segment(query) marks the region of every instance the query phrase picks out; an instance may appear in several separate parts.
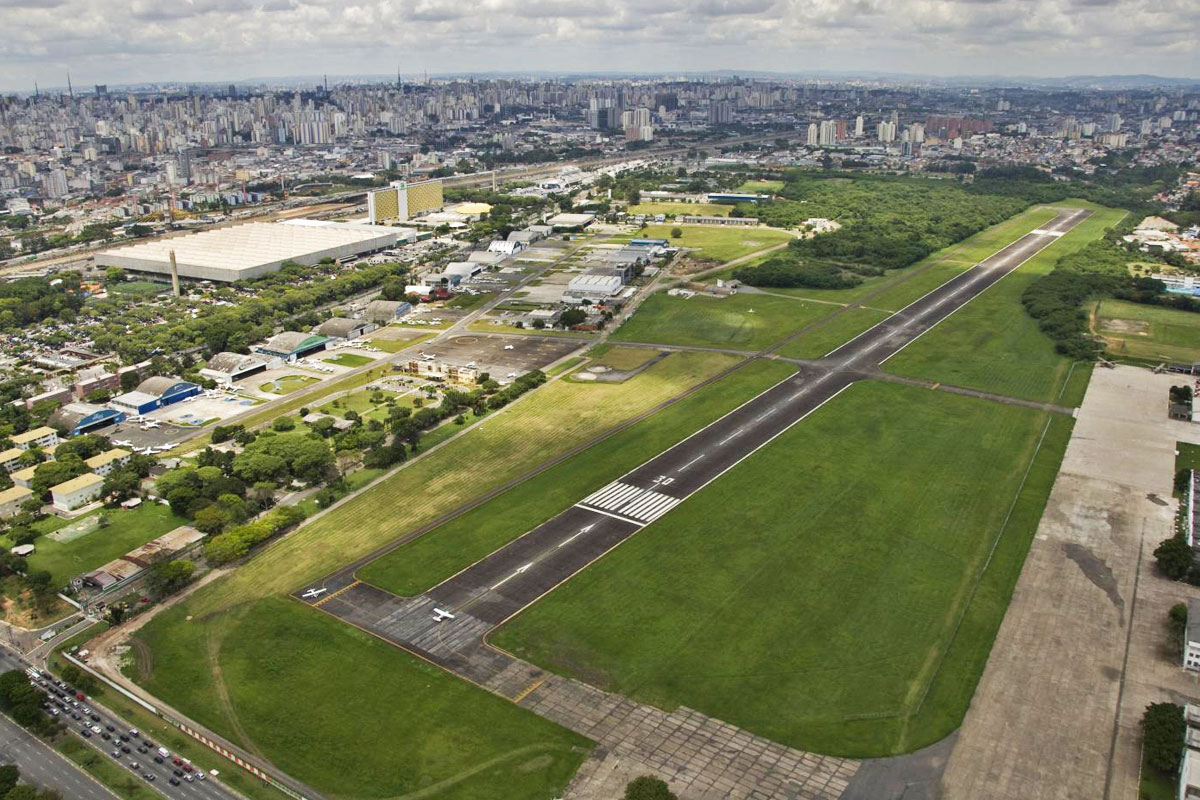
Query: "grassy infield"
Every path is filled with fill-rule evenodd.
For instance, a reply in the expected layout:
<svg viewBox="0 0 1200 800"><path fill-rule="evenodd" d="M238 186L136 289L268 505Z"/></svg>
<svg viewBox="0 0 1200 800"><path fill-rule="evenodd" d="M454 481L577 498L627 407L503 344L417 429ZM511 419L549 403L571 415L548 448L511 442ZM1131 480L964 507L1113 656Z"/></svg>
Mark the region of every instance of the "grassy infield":
<svg viewBox="0 0 1200 800"><path fill-rule="evenodd" d="M1155 361L1195 362L1200 358L1200 316L1192 313L1108 299L1099 303L1096 312L1096 329L1107 340L1109 352L1115 355Z"/></svg>
<svg viewBox="0 0 1200 800"><path fill-rule="evenodd" d="M877 755L908 750L941 738L959 723L978 678L1069 436L1069 418L883 383L855 386L499 632L496 640L541 662L669 707L682 702L785 742L826 752ZM312 784L345 796L384 797L424 788L440 797L548 797L563 785L587 749L578 738L340 623L279 598L281 594L460 503L733 362L733 357L679 352L624 385L553 384L444 449L308 525L148 626L142 636L155 655L142 679L151 691ZM532 480L366 568L364 576L412 592L436 582L780 377L782 364L754 364ZM1104 228L1104 216L1069 235L893 359L888 369L1033 398L1077 403L1084 385L1022 314L1017 302L1023 281ZM956 271L1046 218L1032 212L953 249L925 275L869 301L872 308L899 308ZM855 331L839 320L840 335L823 334L814 352ZM775 340L800 326L780 312ZM756 343L772 336L764 324L745 339Z"/></svg>

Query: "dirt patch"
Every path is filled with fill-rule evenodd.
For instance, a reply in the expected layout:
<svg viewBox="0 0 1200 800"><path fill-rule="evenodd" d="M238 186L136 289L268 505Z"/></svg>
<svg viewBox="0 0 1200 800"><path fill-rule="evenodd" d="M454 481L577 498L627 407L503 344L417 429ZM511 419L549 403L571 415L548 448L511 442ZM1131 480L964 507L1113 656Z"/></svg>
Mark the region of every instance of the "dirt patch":
<svg viewBox="0 0 1200 800"><path fill-rule="evenodd" d="M515 768L519 772L527 773L544 769L553 763L553 759L550 755L544 754L519 765Z"/></svg>
<svg viewBox="0 0 1200 800"><path fill-rule="evenodd" d="M696 258L688 256L684 256L676 261L671 270L672 274L676 274L685 276L705 271L721 265L718 261Z"/></svg>
<svg viewBox="0 0 1200 800"><path fill-rule="evenodd" d="M1144 321L1109 318L1103 318L1100 322L1101 328L1106 331L1119 334L1130 334L1142 336L1149 336L1151 332L1151 328L1150 323Z"/></svg>
<svg viewBox="0 0 1200 800"><path fill-rule="evenodd" d="M133 661L132 665L138 681L145 681L149 679L153 669L153 652L144 642L134 637L130 639L133 656Z"/></svg>

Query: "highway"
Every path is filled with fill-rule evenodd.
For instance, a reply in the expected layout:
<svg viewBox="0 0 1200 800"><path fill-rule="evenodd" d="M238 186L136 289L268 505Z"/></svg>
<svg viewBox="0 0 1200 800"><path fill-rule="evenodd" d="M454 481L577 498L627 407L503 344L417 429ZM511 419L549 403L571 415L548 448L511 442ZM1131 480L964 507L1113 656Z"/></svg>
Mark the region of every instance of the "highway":
<svg viewBox="0 0 1200 800"><path fill-rule="evenodd" d="M854 383L874 375L883 363L1078 224L1090 211L1062 211L1051 223L1026 235L902 309L892 316L613 482L581 499L568 509L416 598L401 598L356 580L349 570L338 571L316 586L301 587L293 596L481 684L507 666L507 657L485 646L484 637L490 631L724 474ZM454 613L454 619L434 620L434 608ZM312 588L325 588L320 594L304 596Z"/></svg>
<svg viewBox="0 0 1200 800"><path fill-rule="evenodd" d="M57 719L67 727L68 735L78 737L109 760L114 762L163 795L174 800L241 800L240 796L213 778L187 780L181 778L178 786L170 785L176 767L166 758L161 765L153 761L154 747L142 754L136 749L146 741L140 737L129 737L130 726L110 711L90 699L78 702L80 707L86 707L100 719L94 721L73 705L69 697L54 698L67 705L67 709L59 708ZM109 800L114 796L79 768L5 717L0 717L0 737L4 744L0 753L18 765L22 773L42 785L59 790L65 798L104 799ZM17 669L23 671L33 666L23 658L6 649L0 648L0 672ZM88 726L97 726L111 737L108 741L90 731L90 737L83 737L81 731L86 719ZM111 753L121 745L129 747L131 753L114 757ZM124 743L116 737L125 734L131 741ZM146 773L154 775L155 781L149 781L142 776ZM131 762L140 765L136 771L131 768ZM79 714L80 720L73 719L71 714Z"/></svg>

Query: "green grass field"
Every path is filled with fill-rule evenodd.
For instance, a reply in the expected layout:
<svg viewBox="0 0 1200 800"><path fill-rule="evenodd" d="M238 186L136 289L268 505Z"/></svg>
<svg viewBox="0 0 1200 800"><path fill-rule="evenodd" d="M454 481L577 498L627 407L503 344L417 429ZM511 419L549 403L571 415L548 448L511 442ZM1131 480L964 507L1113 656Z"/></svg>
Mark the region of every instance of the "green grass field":
<svg viewBox="0 0 1200 800"><path fill-rule="evenodd" d="M751 180L745 182L738 187L736 191L744 193L774 194L780 191L784 186L784 181L778 180Z"/></svg>
<svg viewBox="0 0 1200 800"><path fill-rule="evenodd" d="M98 529L71 541L60 543L43 535L35 541L36 551L27 559L32 570L49 570L55 586L64 586L72 577L98 567L175 528L189 523L186 519L174 515L168 507L152 503L144 503L137 508L129 510L103 510L110 522L109 527Z"/></svg>
<svg viewBox="0 0 1200 800"><path fill-rule="evenodd" d="M1071 420L1021 408L890 384L868 383L855 386L506 625L492 638L495 644L538 663L666 709L687 705L772 739L805 749L857 756L879 756L916 749L945 737L960 723L984 664L1069 437Z"/></svg>
<svg viewBox="0 0 1200 800"><path fill-rule="evenodd" d="M1059 258L1094 241L1124 216L1124 211L1089 206L1095 213L1024 264L1021 268L987 290L886 363L884 369L895 374L916 377L1038 401L1056 402L1072 363L1054 351L1052 342L1026 313L1020 302L1021 294L1030 283L1051 270Z"/></svg>
<svg viewBox="0 0 1200 800"><path fill-rule="evenodd" d="M657 355L660 351L654 348L616 346L609 344L601 344L591 349L588 353L594 364L604 365L616 370L629 370L637 368Z"/></svg>
<svg viewBox="0 0 1200 800"><path fill-rule="evenodd" d="M1200 314L1109 299L1099 302L1095 317L1095 330L1105 339L1109 354L1114 358L1129 357L1189 363L1200 361Z"/></svg>
<svg viewBox="0 0 1200 800"><path fill-rule="evenodd" d="M626 212L631 215L641 214L651 216L659 214L664 214L669 222L677 216L685 215L727 216L733 207L729 205L704 203L681 203L664 202L660 203L646 203L630 206Z"/></svg>
<svg viewBox="0 0 1200 800"><path fill-rule="evenodd" d="M185 713L267 758L284 771L335 798L388 798L402 796L449 798L552 798L558 796L591 748L587 740L326 615L284 598L259 599L210 617L187 621L185 608L169 608L136 635L154 653L152 663L139 662L129 671L155 695L167 698Z"/></svg>
<svg viewBox="0 0 1200 800"><path fill-rule="evenodd" d="M466 309L471 309L483 304L490 300L495 296L491 293L480 292L473 294L458 294L444 303L445 308Z"/></svg>
<svg viewBox="0 0 1200 800"><path fill-rule="evenodd" d="M890 315L886 312L871 308L850 308L844 310L831 320L816 327L780 348L779 353L787 357L807 359L818 359L877 324Z"/></svg>
<svg viewBox="0 0 1200 800"><path fill-rule="evenodd" d="M711 346L747 350L763 349L812 322L837 310L837 306L786 297L743 293L721 298L699 295L688 297L674 297L660 291L646 299L632 318L610 337L614 341L647 342L696 346Z"/></svg>
<svg viewBox="0 0 1200 800"><path fill-rule="evenodd" d="M350 368L359 367L368 364L376 359L368 356L350 353L341 353L332 357L321 359L326 362Z"/></svg>
<svg viewBox="0 0 1200 800"><path fill-rule="evenodd" d="M732 374L522 484L371 563L359 571L358 578L402 595L416 595L554 516L585 496L793 373L791 366L776 362L753 361Z"/></svg>
<svg viewBox="0 0 1200 800"><path fill-rule="evenodd" d="M282 377L277 380L262 383L259 387L260 391L274 394L285 395L312 384L317 383L319 379L304 375L288 375Z"/></svg>
<svg viewBox="0 0 1200 800"><path fill-rule="evenodd" d="M793 236L785 232L763 228L753 228L745 229L714 226L664 224L660 225L650 225L635 233L611 237L610 242L626 241L632 238L646 238L669 239L674 246L691 248L696 257L722 262L738 258L792 240ZM679 238L673 238L670 231L678 226L684 234Z"/></svg>

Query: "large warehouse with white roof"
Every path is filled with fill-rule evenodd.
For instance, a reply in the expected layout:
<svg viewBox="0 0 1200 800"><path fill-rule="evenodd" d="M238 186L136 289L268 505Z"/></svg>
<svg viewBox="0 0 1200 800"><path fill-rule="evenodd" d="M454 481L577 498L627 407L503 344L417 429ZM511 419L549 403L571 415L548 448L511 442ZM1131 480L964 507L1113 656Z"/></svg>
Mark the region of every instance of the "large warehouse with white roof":
<svg viewBox="0 0 1200 800"><path fill-rule="evenodd" d="M277 270L286 260L306 265L316 264L324 258L343 259L393 247L404 230L361 225L265 223L257 222L142 243L103 252L96 256L96 265L170 276L171 272L170 251L175 251L179 277L188 279L228 282L258 277Z"/></svg>

